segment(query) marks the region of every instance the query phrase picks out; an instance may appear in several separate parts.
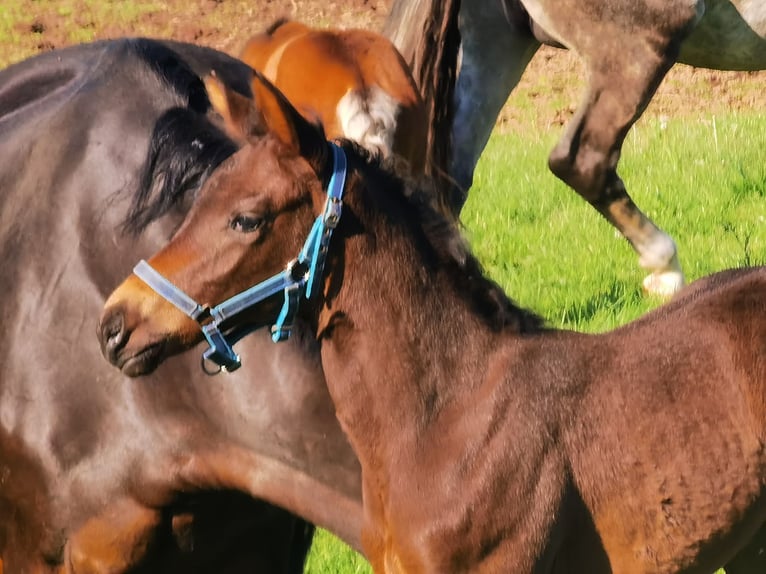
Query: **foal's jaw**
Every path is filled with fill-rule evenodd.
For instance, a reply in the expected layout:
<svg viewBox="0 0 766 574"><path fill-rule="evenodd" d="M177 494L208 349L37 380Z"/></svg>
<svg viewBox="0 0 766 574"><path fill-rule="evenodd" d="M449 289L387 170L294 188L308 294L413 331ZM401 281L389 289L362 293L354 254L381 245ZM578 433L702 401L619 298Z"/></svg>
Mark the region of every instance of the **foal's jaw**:
<svg viewBox="0 0 766 574"><path fill-rule="evenodd" d="M142 282L132 275L119 287L115 290L106 303L100 319L97 332L103 356L126 375L135 377L152 373L167 357L181 352L201 340L202 336L198 325L168 303L146 288Z"/></svg>

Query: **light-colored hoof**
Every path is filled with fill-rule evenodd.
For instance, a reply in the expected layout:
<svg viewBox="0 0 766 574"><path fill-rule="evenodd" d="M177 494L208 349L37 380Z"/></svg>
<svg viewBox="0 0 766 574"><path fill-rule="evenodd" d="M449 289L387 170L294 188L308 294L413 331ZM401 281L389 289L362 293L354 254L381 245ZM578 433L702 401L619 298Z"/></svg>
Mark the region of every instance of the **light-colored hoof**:
<svg viewBox="0 0 766 574"><path fill-rule="evenodd" d="M684 277L682 272L673 270L674 271L655 272L647 276L643 281L643 287L646 293L651 295L665 298L669 298L682 289L685 283Z"/></svg>

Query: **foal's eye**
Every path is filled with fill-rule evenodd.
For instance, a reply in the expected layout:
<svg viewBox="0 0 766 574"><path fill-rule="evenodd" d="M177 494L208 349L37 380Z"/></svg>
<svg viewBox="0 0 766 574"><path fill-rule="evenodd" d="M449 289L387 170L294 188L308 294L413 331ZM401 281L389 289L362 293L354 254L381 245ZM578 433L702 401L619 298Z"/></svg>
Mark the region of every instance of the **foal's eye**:
<svg viewBox="0 0 766 574"><path fill-rule="evenodd" d="M244 233L248 233L256 231L263 223L264 219L261 217L250 214L239 214L232 218L230 222L230 228L236 231Z"/></svg>

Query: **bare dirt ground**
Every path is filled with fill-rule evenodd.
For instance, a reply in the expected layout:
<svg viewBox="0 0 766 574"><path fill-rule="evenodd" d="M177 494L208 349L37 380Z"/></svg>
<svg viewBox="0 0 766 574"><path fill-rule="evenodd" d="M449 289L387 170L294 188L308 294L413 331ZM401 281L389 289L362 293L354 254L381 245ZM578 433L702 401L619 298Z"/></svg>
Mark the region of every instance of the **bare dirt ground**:
<svg viewBox="0 0 766 574"><path fill-rule="evenodd" d="M43 51L93 39L139 35L171 38L203 44L236 54L250 35L263 29L277 18L286 16L323 27L356 27L381 30L393 0L130 0L3 0L0 9L0 29L3 18L12 20L10 40L0 37L0 66ZM674 68L665 80L646 113L645 117L674 116L710 117L733 111L766 111L766 73L728 72L701 70L679 65ZM557 128L567 120L577 105L582 87L582 69L576 58L568 52L544 48L537 54L499 118L498 127L504 131Z"/></svg>

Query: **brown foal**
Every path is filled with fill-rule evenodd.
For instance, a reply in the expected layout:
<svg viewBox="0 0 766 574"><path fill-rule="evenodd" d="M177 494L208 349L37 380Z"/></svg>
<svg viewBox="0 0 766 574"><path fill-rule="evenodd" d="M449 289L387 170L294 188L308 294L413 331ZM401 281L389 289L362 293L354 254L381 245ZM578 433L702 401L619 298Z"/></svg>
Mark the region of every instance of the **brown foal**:
<svg viewBox="0 0 766 574"><path fill-rule="evenodd" d="M724 565L732 572L763 572L766 559L761 550L766 511L766 268L742 269L712 277L661 308L624 327L597 336L545 328L539 317L516 306L483 272L452 223L435 209L428 193L379 165L351 144L343 144L348 164L341 220L332 237L320 295L301 304L300 313L320 340L322 365L339 418L362 465L364 510L363 546L376 572L460 572L705 573ZM279 271L296 256L326 200L324 189L332 169L331 148L273 87L261 79L255 83L257 107L232 121L250 141L211 176L174 239L148 262L198 302L219 302ZM149 372L167 355L194 345L202 338L198 326L132 275L109 297L101 320L108 324L119 314L125 329L120 359ZM247 321L273 321L280 296L247 313Z"/></svg>

